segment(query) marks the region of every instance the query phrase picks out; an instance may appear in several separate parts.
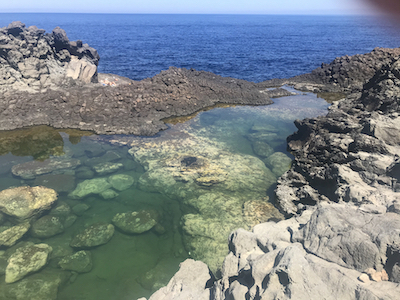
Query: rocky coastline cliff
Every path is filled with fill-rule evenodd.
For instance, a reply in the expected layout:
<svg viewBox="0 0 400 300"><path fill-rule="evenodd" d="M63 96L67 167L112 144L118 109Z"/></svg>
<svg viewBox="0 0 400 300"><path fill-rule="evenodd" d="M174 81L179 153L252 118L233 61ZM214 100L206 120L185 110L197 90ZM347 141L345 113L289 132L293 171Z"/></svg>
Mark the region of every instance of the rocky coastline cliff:
<svg viewBox="0 0 400 300"><path fill-rule="evenodd" d="M216 278L205 263L189 259L181 263L180 269L166 286L154 293L148 300L172 299L397 299L400 292L400 158L400 108L400 50L378 48L367 54L337 58L333 62L306 74L287 79L275 79L256 84L232 78L224 78L208 72L173 68L139 82L109 74L97 74L98 57L97 51L80 41L71 42L63 30L57 27L50 35L35 27L26 28L21 22L14 22L0 30L0 130L6 130L43 124L61 128L77 128L103 133L132 133L138 135L153 135L166 127L162 119L173 116L186 115L217 103L235 103L257 105L272 104L271 98L288 94L278 87L286 83L302 91L342 93L345 98L334 103L326 116L295 121L298 131L287 139L289 148L295 158L290 170L280 177L276 190L276 204L288 219L277 222L268 222L256 225L249 231L239 228L228 236L229 251L223 263L220 276ZM20 211L14 212L12 202L2 203L2 211L16 219L19 225L15 227L21 237L29 228L29 221L51 206L57 198L51 189L22 187L3 191L1 197L11 200L14 192L24 196L22 203L36 203L39 194L46 194L46 201L21 215ZM51 249L44 244L30 245L9 258L7 282L13 282L45 265ZM43 259L21 274L15 271L22 257L30 257L28 253L40 255ZM14 230L12 235L4 237L6 245L16 243ZM66 279L53 277L57 286ZM18 294L16 289L7 291L8 295ZM141 143L134 151L139 152L144 147Z"/></svg>

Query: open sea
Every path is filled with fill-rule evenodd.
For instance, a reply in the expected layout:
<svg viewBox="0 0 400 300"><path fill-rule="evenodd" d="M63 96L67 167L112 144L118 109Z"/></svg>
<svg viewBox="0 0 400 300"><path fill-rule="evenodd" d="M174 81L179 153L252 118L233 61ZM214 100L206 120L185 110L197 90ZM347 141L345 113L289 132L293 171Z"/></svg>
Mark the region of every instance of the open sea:
<svg viewBox="0 0 400 300"><path fill-rule="evenodd" d="M101 58L99 71L105 73L113 73L136 80L151 77L170 66L189 68L208 71L221 75L257 82L274 78L285 78L308 72L324 63L328 63L338 56L367 53L376 47L400 47L400 34L397 26L379 18L356 16L309 16L277 15L211 15L103 14L0 14L0 27L7 26L10 22L20 20L28 26L35 25L49 32L57 26L65 30L70 40L81 40L98 50Z"/></svg>
<svg viewBox="0 0 400 300"><path fill-rule="evenodd" d="M134 300L145 297L166 284L184 259L192 258L204 261L217 276L224 257L228 252L227 241L230 231L240 227L250 230L253 225L267 221L275 221L284 218L274 206L274 189L277 178L290 168L292 157L286 150L286 137L295 131L294 120L325 114L330 103L312 93L301 93L286 87L297 95L275 99L274 104L266 106L220 106L191 116L166 120L170 128L154 137L116 136L100 136L76 130L60 130L43 126L0 132L0 191L23 186L45 186L58 191L57 203L37 219L32 220L31 229L13 245L0 245L0 300L40 299L45 300ZM79 39L98 50L100 57L99 72L116 74L138 80L153 76L171 66L209 71L221 75L257 82L269 79L289 77L308 72L340 56L366 53L377 47L400 47L400 34L396 25L372 17L328 16L224 15L124 15L102 14L0 14L0 28L18 19L28 26L35 25L49 32L58 25L65 30L70 40ZM43 243L53 248L43 269L14 283L5 283L8 261L17 248ZM0 234L15 227L18 221L0 212ZM73 166L38 172L41 166L50 162L74 162ZM77 239L85 234L103 242L98 245L77 245ZM105 223L116 230L110 237L100 230ZM26 176L16 171L30 169L35 170Z"/></svg>

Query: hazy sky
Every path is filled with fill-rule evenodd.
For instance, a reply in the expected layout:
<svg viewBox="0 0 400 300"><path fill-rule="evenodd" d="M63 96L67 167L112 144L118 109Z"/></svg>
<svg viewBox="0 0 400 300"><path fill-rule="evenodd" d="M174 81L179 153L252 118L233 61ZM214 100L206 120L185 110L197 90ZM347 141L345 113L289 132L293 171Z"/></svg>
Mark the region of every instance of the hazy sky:
<svg viewBox="0 0 400 300"><path fill-rule="evenodd" d="M363 0L130 0L55 0L18 0L16 1L3 1L0 8L0 12L67 12L90 13L216 13L261 14L355 14L368 12L367 6L363 4Z"/></svg>

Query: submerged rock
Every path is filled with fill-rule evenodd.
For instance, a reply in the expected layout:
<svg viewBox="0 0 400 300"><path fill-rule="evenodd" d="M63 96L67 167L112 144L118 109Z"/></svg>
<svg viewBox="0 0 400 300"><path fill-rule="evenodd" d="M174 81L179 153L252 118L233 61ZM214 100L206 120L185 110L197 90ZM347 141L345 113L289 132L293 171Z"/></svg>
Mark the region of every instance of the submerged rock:
<svg viewBox="0 0 400 300"><path fill-rule="evenodd" d="M119 191L122 191L127 189L132 186L134 182L134 178L132 176L124 174L116 174L118 175L113 175L108 178L109 183L110 183L113 188Z"/></svg>
<svg viewBox="0 0 400 300"><path fill-rule="evenodd" d="M34 185L46 186L46 187L54 189L57 193L64 192L70 192L74 189L76 185L75 182L75 178L73 175L61 174L48 174L40 176L35 178Z"/></svg>
<svg viewBox="0 0 400 300"><path fill-rule="evenodd" d="M117 171L123 167L123 164L121 163L116 163L106 162L102 162L104 163L97 164L94 166L93 167L94 171L99 175L104 175L116 172Z"/></svg>
<svg viewBox="0 0 400 300"><path fill-rule="evenodd" d="M85 248L83 249L95 247L100 245L108 243L112 237L114 233L114 226L111 224L95 224L90 226L79 231L72 239L69 245L74 248Z"/></svg>
<svg viewBox="0 0 400 300"><path fill-rule="evenodd" d="M67 281L70 275L66 271L44 270L39 273L33 274L28 277L11 284L7 284L0 289L0 299L17 300L56 300L59 288Z"/></svg>
<svg viewBox="0 0 400 300"><path fill-rule="evenodd" d="M113 218L112 221L115 226L121 230L126 233L135 234L139 234L151 230L157 223L156 219L157 217L155 212L142 210L140 211L136 211L116 214Z"/></svg>
<svg viewBox="0 0 400 300"><path fill-rule="evenodd" d="M64 227L59 217L52 215L47 215L43 217L42 217L36 221L32 224L31 232L32 236L40 238L48 238L61 233L64 232Z"/></svg>
<svg viewBox="0 0 400 300"><path fill-rule="evenodd" d="M0 246L4 246L9 247L13 246L18 240L22 238L29 229L31 225L27 222L22 224L14 226L1 232L0 233Z"/></svg>
<svg viewBox="0 0 400 300"><path fill-rule="evenodd" d="M35 187L21 186L23 187L12 188L4 190L0 192L0 210L4 213L16 219L17 221L22 222L33 217L38 216L44 211L50 209L51 205L57 200L57 194L54 190L44 187L39 186Z"/></svg>
<svg viewBox="0 0 400 300"><path fill-rule="evenodd" d="M69 194L69 198L70 197L74 199L81 199L89 195L94 194L99 194L103 192L111 187L111 185L107 180L107 178L96 178L92 179L89 179L82 182L77 185L76 189Z"/></svg>
<svg viewBox="0 0 400 300"><path fill-rule="evenodd" d="M50 158L52 159L47 159L43 161L32 161L16 165L12 167L12 171L13 175L20 177L24 179L33 179L37 176L53 172L54 171L58 171L68 169L73 169L80 165L80 161L76 159L60 159Z"/></svg>
<svg viewBox="0 0 400 300"><path fill-rule="evenodd" d="M52 249L49 245L45 244L37 244L35 245L28 245L24 247L19 248L12 254L8 260L8 264L6 269L5 278L5 283L12 283L17 281L29 274L37 271L41 269L47 262L50 252L51 254Z"/></svg>
<svg viewBox="0 0 400 300"><path fill-rule="evenodd" d="M67 270L72 271L79 273L85 273L90 272L93 266L92 262L91 253L88 251L81 250L71 255L67 256L60 260L59 265L63 270Z"/></svg>
<svg viewBox="0 0 400 300"><path fill-rule="evenodd" d="M290 169L292 161L293 160L284 153L280 152L276 152L271 155L267 157L264 161L266 164L277 177L281 176L283 174Z"/></svg>

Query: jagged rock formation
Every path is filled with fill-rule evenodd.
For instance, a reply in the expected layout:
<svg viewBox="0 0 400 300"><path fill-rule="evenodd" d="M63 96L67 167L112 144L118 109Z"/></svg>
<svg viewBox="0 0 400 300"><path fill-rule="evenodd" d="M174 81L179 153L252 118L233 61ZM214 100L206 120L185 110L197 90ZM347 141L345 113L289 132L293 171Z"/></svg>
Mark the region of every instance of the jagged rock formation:
<svg viewBox="0 0 400 300"><path fill-rule="evenodd" d="M400 85L399 75L400 60L395 63L385 66L366 84L362 96L356 100L347 99L331 106L327 116L314 119L307 119L295 122L298 132L288 138L288 147L295 157L294 163L291 170L280 178L276 192L281 209L288 215L293 215L306 208L306 205L313 205L322 200L338 202L352 202L359 206L372 211L386 211L400 199L398 179L396 170L399 163L400 143L400 137L399 96L398 92Z"/></svg>
<svg viewBox="0 0 400 300"><path fill-rule="evenodd" d="M292 85L297 89L306 91L317 92L343 92L347 94L361 91L365 83L370 80L381 67L391 62L400 56L400 48L380 48L378 47L369 53L338 57L329 64L322 63L321 67L314 70L310 73L304 74L286 79L274 79L262 82L258 84L261 87L267 87L280 86L285 84Z"/></svg>
<svg viewBox="0 0 400 300"><path fill-rule="evenodd" d="M58 27L54 29L51 34L45 34L45 30L39 29L35 26L25 27L25 24L18 21L10 24L6 27L0 28L0 91L3 92L11 90L26 91L35 93L48 88L57 89L74 85L80 82L86 83L93 82L97 82L97 66L100 58L96 50L81 41L70 42L64 30Z"/></svg>

